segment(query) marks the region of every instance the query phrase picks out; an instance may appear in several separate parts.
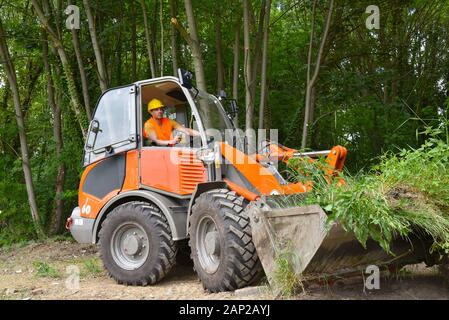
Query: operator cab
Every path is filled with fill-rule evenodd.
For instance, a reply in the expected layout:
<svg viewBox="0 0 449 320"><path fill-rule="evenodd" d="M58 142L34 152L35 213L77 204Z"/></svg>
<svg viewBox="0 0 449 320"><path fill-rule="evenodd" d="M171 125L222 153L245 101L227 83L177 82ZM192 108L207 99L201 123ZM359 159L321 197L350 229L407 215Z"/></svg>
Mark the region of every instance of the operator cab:
<svg viewBox="0 0 449 320"><path fill-rule="evenodd" d="M182 134L182 141L174 147L195 149L213 146L212 142L227 140L227 132L233 132L234 128L229 116L222 107L222 101L210 94L200 91L193 87L188 88L183 80L173 77L162 77L158 78L140 81L130 85L110 89L104 92L98 102L89 129L84 149L83 165L87 166L102 159L108 158L134 149L151 148L162 148L152 143L144 134L144 124L151 116L148 112L148 102L155 98L159 99L166 107L165 116L176 121L182 126L198 131L201 135L194 137ZM178 133L173 131L174 136Z"/></svg>
<svg viewBox="0 0 449 320"><path fill-rule="evenodd" d="M181 126L199 131L198 124L188 102L187 98L179 84L171 80L141 85L141 93L140 97L141 111L142 136L143 146L156 146L149 137L146 137L144 130L144 125L147 120L151 118L151 114L148 111L147 105L151 100L155 98L161 101L165 107L164 116L165 117L175 121L181 125ZM179 133L182 137L181 141L176 147L186 147L197 148L201 147L201 137L192 137L181 133L175 129L172 136L175 136Z"/></svg>

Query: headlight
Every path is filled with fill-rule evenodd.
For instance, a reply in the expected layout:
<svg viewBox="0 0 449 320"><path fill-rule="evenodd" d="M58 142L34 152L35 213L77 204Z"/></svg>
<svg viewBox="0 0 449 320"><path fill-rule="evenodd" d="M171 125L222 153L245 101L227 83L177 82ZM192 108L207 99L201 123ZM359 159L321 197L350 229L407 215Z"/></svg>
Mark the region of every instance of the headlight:
<svg viewBox="0 0 449 320"><path fill-rule="evenodd" d="M201 149L197 151L196 156L198 159L206 163L213 163L215 159L215 154L214 150L213 150L206 148L205 149Z"/></svg>

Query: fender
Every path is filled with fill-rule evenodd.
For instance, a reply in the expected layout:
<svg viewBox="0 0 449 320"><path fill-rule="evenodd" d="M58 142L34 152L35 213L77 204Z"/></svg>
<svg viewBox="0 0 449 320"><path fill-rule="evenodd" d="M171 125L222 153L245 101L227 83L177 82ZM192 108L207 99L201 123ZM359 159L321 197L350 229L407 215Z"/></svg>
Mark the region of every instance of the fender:
<svg viewBox="0 0 449 320"><path fill-rule="evenodd" d="M122 201L128 198L132 198L132 200L147 200L151 202L159 208L166 218L171 230L174 241L185 239L187 238L187 233L185 228L187 217L187 208L181 206L170 198L154 192L145 190L134 190L119 194L106 203L99 213L94 224L92 236L92 243L97 243L97 235L100 227L100 223L103 219L103 216L109 212L111 207L114 208L118 201L120 204L130 201Z"/></svg>
<svg viewBox="0 0 449 320"><path fill-rule="evenodd" d="M190 200L189 206L188 208L186 225L185 226L186 228L185 231L187 235L189 232L189 223L191 212L192 207L197 197L199 197L201 194L210 190L222 188L227 188L227 183L223 181L211 181L213 182L198 183L194 191Z"/></svg>

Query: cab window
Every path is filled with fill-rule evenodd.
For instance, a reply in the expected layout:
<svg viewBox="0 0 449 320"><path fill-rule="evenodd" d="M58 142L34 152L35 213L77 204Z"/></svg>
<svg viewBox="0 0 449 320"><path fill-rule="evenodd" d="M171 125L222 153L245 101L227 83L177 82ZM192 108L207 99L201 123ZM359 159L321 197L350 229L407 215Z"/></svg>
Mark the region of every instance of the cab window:
<svg viewBox="0 0 449 320"><path fill-rule="evenodd" d="M110 90L104 93L99 100L94 116L89 128L88 138L85 147L85 156L84 163L85 165L104 157L131 149L136 147L136 128L135 95L134 85Z"/></svg>

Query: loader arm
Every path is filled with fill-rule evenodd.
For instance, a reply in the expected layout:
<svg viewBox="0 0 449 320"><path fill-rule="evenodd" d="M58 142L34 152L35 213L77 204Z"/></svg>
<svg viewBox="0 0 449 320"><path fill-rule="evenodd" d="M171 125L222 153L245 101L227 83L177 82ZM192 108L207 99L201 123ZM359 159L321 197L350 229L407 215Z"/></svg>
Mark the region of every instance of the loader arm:
<svg viewBox="0 0 449 320"><path fill-rule="evenodd" d="M343 169L347 154L347 150L345 147L337 145L330 150L306 152L301 152L298 150L286 147L278 143L267 140L266 144L261 153L256 154L256 158L258 162L271 161L275 160L285 162L288 166L290 159L301 158L310 158L309 161L315 161L311 158L315 158L321 156L326 156L326 162L328 166L325 170L327 176L329 177L334 176Z"/></svg>

